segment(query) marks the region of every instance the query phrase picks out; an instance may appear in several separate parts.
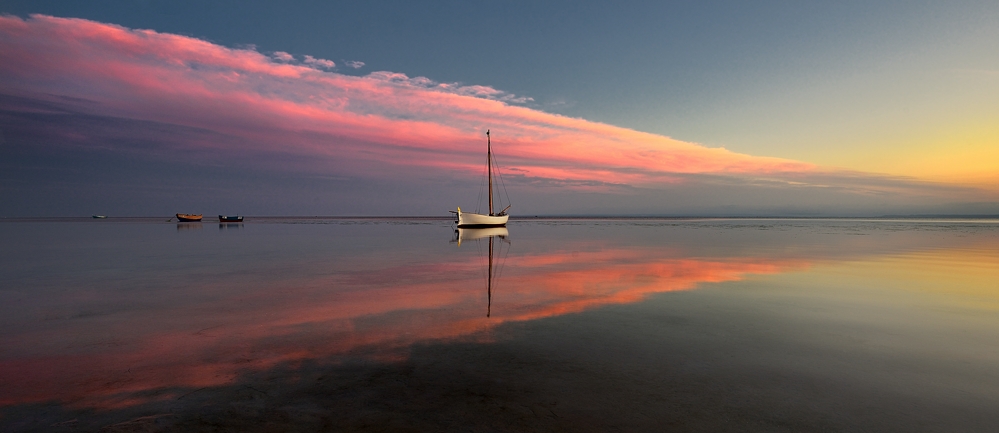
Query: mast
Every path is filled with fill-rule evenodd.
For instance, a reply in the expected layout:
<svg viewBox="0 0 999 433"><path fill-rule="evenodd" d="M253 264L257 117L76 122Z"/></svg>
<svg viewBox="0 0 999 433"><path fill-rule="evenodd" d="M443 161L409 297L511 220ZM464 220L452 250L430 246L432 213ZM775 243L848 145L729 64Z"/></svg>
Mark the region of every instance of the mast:
<svg viewBox="0 0 999 433"><path fill-rule="evenodd" d="M488 191L489 197L488 201L489 207L489 215L492 216L494 215L493 210L493 194L492 183L491 152L491 146L490 133L488 129L486 133L487 137L487 160L488 182Z"/></svg>
<svg viewBox="0 0 999 433"><path fill-rule="evenodd" d="M488 273L487 294L488 298L487 313L487 317L490 317L491 311L491 287L493 271L493 248L494 236L489 236L489 264Z"/></svg>

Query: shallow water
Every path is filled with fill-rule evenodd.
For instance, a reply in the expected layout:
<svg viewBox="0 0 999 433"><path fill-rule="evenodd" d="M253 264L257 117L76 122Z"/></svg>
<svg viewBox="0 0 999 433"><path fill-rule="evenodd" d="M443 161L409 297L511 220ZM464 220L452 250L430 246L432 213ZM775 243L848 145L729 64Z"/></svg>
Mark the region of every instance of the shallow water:
<svg viewBox="0 0 999 433"><path fill-rule="evenodd" d="M995 431L999 417L999 220L627 219L536 219L511 222L507 233L455 232L449 221L430 219L247 218L244 224L168 223L161 219L19 220L0 224L0 431L252 431L256 430L569 431ZM488 278L491 242L493 277Z"/></svg>

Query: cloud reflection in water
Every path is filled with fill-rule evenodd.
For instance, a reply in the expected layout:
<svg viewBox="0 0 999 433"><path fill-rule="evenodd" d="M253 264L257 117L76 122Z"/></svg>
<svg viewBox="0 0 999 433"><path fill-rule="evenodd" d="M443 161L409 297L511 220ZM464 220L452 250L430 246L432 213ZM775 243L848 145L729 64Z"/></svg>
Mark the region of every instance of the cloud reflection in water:
<svg viewBox="0 0 999 433"><path fill-rule="evenodd" d="M249 225L238 231L207 230L160 233L162 225L129 227L152 241L124 242L127 231L102 233L123 238L104 249L94 248L89 258L66 255L66 260L53 262L47 278L14 273L20 312L9 311L0 343L8 349L0 360L1 405L56 401L72 407L116 408L162 399L175 399L200 388L224 385L245 374L305 362L332 363L358 357L384 361L405 359L409 347L420 342L457 339L484 343L496 338L491 331L501 324L576 313L607 305L639 302L656 293L695 289L706 283L737 281L752 276L807 270L816 263L856 260L911 249L914 237L884 230L872 236L842 236L845 229L755 226L733 231L725 227L552 226L528 225L512 229L512 239L498 237L491 306L487 304L487 236L448 243L446 226L334 225ZM74 249L91 227L36 224L27 231L57 230L56 241L34 252ZM954 237L947 243L972 243L973 239Z"/></svg>

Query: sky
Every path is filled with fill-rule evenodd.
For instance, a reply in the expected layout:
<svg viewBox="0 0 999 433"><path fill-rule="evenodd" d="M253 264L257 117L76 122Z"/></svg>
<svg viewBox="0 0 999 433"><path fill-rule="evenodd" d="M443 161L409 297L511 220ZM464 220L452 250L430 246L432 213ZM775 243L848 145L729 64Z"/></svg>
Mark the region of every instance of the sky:
<svg viewBox="0 0 999 433"><path fill-rule="evenodd" d="M150 216L183 213L267 215L444 215L453 208L481 209L486 129L490 129L512 215L813 216L867 216L927 214L999 214L999 4L992 2L515 2L184 2L136 1L104 2L0 1L0 217L113 215Z"/></svg>

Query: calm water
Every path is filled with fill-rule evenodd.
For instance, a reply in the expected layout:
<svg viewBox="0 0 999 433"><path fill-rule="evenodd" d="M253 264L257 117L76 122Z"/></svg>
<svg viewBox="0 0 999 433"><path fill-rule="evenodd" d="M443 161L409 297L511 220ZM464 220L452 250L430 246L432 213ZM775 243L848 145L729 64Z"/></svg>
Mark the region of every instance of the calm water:
<svg viewBox="0 0 999 433"><path fill-rule="evenodd" d="M246 224L178 224L159 219L111 220L0 221L0 430L5 431L736 431L994 431L999 430L999 220L535 220L511 222L508 232L455 232L448 220L247 219Z"/></svg>

